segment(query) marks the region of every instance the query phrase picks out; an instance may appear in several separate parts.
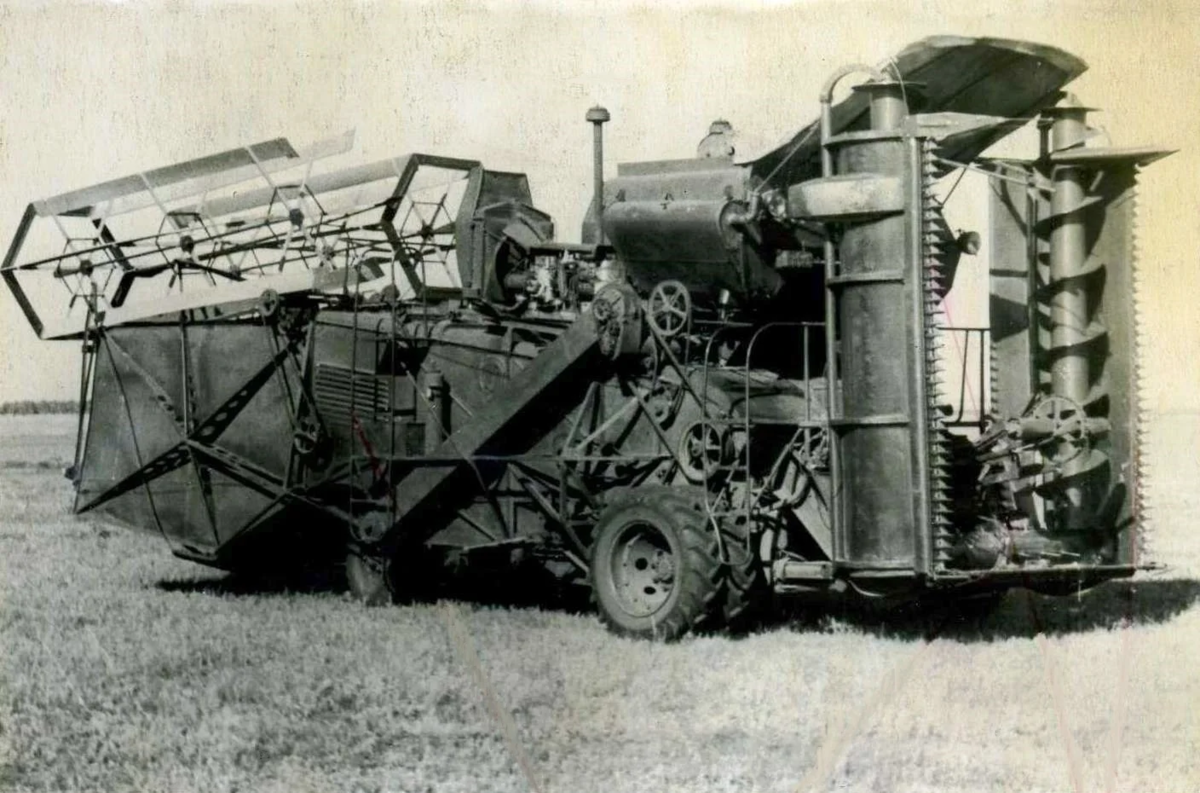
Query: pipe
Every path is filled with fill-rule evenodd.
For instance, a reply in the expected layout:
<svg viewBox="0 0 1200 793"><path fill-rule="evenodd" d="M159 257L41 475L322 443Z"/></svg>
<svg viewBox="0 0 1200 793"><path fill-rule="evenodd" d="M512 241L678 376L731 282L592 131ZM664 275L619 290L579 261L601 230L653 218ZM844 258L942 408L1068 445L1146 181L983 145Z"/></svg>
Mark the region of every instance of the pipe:
<svg viewBox="0 0 1200 793"><path fill-rule="evenodd" d="M889 131L901 128L909 113L903 83L897 80L885 79L876 80L855 86L853 90L867 93L870 99L869 117L870 121L870 129L877 131Z"/></svg>
<svg viewBox="0 0 1200 793"><path fill-rule="evenodd" d="M859 63L853 63L841 67L832 74L823 85L818 99L822 105L823 117L825 109L831 104L833 91L839 81L850 74L861 72L871 75L872 79L878 81L886 81L886 75L881 71L871 66Z"/></svg>
<svg viewBox="0 0 1200 793"><path fill-rule="evenodd" d="M832 425L834 420L841 417L838 383L838 371L836 327L836 298L832 286L836 274L834 245L831 230L827 226L823 246L825 291L824 300L826 364L826 411L830 423L829 434L829 455L831 491L828 504L833 543L833 560L837 561L845 554L845 543L841 526L840 489L841 476L840 465L839 439ZM821 118L821 154L822 176L827 178L833 175L832 155L827 146L831 127L828 101L823 98Z"/></svg>
<svg viewBox="0 0 1200 793"><path fill-rule="evenodd" d="M593 203L595 208L597 233L596 240L597 245L604 244L603 211L603 124L609 121L611 117L607 109L601 106L595 106L587 111L586 120L593 125L594 194Z"/></svg>

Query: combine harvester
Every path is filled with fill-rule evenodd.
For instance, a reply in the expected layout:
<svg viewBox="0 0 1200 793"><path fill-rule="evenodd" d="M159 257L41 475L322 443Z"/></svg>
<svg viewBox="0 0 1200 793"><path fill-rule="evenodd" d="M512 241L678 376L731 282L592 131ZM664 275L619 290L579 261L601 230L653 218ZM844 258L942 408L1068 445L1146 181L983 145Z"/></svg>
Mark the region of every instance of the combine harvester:
<svg viewBox="0 0 1200 793"><path fill-rule="evenodd" d="M603 620L620 634L675 639L693 630L735 625L777 595L806 593L981 598L1015 586L1067 593L1139 570L1133 227L1136 172L1168 151L1098 146L1084 108L1061 91L1086 65L1058 49L1016 41L938 37L917 42L879 67L840 68L820 90L821 118L757 159L737 160L725 124L715 124L697 159L624 164L602 181L602 107L587 111L595 136L595 193L578 243L557 242L551 217L534 208L526 176L424 153L331 172L326 158L349 149L347 138L299 151L282 138L97 185L30 204L1 267L4 280L41 339L77 339L83 354L74 508L162 534L175 555L219 568L245 569L303 551L343 561L352 591L368 600L407 596L449 559L534 559L562 580L589 584ZM989 264L975 279L987 317L968 327L952 327L944 309L960 260L984 244ZM944 214L966 172L991 195L986 233L953 232ZM1000 139L1035 122L1042 145L1023 158L981 156ZM863 80L835 104L834 86L852 74Z"/></svg>

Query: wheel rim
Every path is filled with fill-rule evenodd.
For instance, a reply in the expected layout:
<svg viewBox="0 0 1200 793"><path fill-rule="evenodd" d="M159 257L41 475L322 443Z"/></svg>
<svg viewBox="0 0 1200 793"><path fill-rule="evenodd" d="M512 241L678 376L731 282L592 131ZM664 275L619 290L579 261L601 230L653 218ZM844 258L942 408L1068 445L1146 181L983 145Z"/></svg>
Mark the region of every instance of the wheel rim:
<svg viewBox="0 0 1200 793"><path fill-rule="evenodd" d="M668 601L674 589L676 574L674 554L666 537L650 523L639 521L629 524L620 532L614 544L611 565L612 587L619 607L631 617L648 617L662 608Z"/></svg>

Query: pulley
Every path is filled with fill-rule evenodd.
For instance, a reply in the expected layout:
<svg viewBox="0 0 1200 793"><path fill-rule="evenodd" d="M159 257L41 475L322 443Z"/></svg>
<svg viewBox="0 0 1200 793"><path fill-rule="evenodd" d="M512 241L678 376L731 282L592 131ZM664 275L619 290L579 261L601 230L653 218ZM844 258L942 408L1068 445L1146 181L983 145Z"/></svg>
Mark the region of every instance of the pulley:
<svg viewBox="0 0 1200 793"><path fill-rule="evenodd" d="M687 286L678 280L666 280L659 283L653 288L647 301L647 309L646 318L653 331L662 338L671 338L685 331L691 324L692 301Z"/></svg>

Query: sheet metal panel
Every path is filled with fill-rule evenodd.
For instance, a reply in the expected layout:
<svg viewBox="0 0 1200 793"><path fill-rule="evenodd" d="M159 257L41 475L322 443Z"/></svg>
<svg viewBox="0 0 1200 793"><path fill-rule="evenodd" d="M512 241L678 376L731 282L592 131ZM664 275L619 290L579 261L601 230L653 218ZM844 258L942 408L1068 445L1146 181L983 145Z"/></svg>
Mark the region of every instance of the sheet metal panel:
<svg viewBox="0 0 1200 793"><path fill-rule="evenodd" d="M897 71L904 82L920 84L923 111L1014 117L1025 117L1048 101L1061 88L1086 70L1086 64L1075 56L1053 47L1006 39L933 36L910 45L893 58L881 63L879 68L889 73ZM819 174L820 136L816 134L819 122L813 121L776 148L754 159L744 160L759 177L772 172L786 159L773 181L779 184L794 183ZM833 133L868 127L868 99L862 92L855 92L832 107Z"/></svg>

